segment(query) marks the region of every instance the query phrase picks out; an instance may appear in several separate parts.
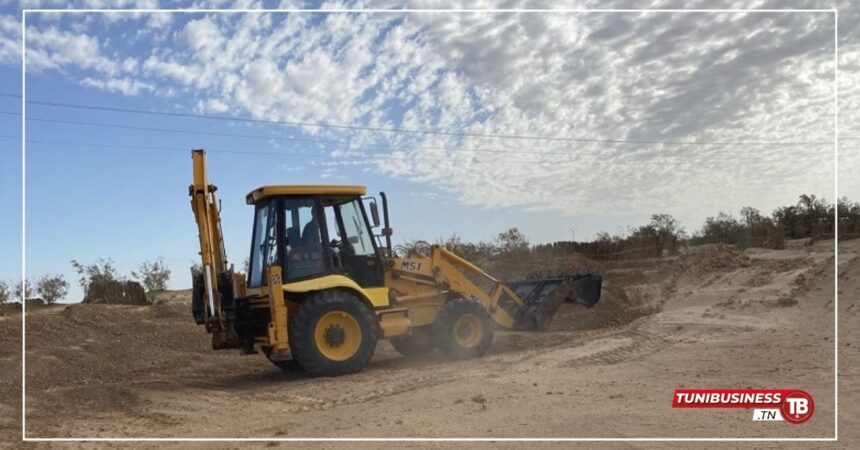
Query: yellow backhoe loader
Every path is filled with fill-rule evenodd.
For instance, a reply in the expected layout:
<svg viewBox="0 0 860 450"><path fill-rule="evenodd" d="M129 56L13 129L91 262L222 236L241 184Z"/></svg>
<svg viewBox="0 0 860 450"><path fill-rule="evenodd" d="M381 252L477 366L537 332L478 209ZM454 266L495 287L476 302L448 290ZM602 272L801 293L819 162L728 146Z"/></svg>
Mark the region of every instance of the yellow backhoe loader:
<svg viewBox="0 0 860 450"><path fill-rule="evenodd" d="M397 254L392 250L387 198L380 192L383 215L381 223L377 199L367 196L364 186L334 185L290 185L266 186L253 190L245 199L255 209L248 274L236 273L227 261L215 188L207 179L205 150L192 150L193 182L188 189L198 228L202 266L192 268L193 289L192 308L193 318L211 334L213 349L235 348L250 355L260 349L270 361L283 370L303 370L312 375L331 376L360 371L369 363L379 339L388 339L397 351L409 357L439 349L455 360L481 356L491 344L495 328L544 330L562 302L573 301L591 306L599 300L602 280L598 273L582 273L504 284L442 246L431 246L428 251Z"/></svg>

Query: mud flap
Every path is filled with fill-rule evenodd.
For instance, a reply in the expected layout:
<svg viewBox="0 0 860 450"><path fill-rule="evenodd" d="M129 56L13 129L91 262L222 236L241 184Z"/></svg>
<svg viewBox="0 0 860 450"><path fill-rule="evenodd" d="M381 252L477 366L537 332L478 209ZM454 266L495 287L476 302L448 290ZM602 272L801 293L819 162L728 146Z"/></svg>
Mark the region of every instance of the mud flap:
<svg viewBox="0 0 860 450"><path fill-rule="evenodd" d="M516 329L525 330L546 330L561 304L566 301L577 303L590 307L599 302L602 283L602 275L595 273L579 274L510 283L511 287L523 301L526 307L518 314Z"/></svg>

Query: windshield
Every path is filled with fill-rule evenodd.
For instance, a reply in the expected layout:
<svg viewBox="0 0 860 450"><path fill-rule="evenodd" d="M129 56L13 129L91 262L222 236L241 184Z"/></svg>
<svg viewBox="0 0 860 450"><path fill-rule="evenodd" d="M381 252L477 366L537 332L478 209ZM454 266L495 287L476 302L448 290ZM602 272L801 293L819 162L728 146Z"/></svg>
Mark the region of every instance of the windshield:
<svg viewBox="0 0 860 450"><path fill-rule="evenodd" d="M372 239L372 236L367 226L362 210L360 200L357 199L340 205L339 207L347 242L345 243L345 247L350 254L363 256L376 254Z"/></svg>

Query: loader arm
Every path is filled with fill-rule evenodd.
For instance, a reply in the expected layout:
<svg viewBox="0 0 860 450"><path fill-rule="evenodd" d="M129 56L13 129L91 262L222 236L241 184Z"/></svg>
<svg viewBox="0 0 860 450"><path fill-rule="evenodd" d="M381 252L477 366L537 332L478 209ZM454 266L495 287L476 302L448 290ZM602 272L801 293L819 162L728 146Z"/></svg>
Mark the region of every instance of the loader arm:
<svg viewBox="0 0 860 450"><path fill-rule="evenodd" d="M222 331L226 329L226 324L222 315L222 295L223 287L219 289L220 280L232 277L228 270L227 261L217 199L215 193L217 189L215 185L209 184L206 169L205 150L195 148L192 152L193 170L193 180L189 188L192 209L197 223L202 267L202 274L192 273L194 280L202 279L202 286L197 286L202 292L202 305L196 305L197 309L202 306L202 310L193 311L199 324L204 322L208 331Z"/></svg>
<svg viewBox="0 0 860 450"><path fill-rule="evenodd" d="M545 330L561 304L568 299L591 307L599 300L602 278L598 273L574 274L524 282L516 282L509 285L494 278L475 265L441 246L433 245L429 256L412 255L391 264L399 279L407 279L420 284L433 285L441 291L463 297L471 297L482 303L496 323L506 328L538 330Z"/></svg>
<svg viewBox="0 0 860 450"><path fill-rule="evenodd" d="M475 265L443 247L434 245L432 253L434 275L439 283L444 284L450 290L464 297L473 297L482 303L486 308L495 322L507 328L514 328L518 321L519 311L524 310L525 304L509 287L494 278Z"/></svg>

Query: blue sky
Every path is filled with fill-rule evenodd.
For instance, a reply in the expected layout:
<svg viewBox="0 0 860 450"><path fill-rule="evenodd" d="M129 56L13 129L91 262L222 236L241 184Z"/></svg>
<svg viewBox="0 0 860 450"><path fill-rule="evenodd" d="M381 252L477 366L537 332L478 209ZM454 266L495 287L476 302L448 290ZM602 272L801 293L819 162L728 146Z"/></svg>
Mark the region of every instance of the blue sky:
<svg viewBox="0 0 860 450"><path fill-rule="evenodd" d="M196 231L187 196L191 147L207 147L211 181L218 185L229 258L239 264L247 252L252 215L243 196L261 184L318 183L360 184L389 193L396 240L432 240L456 233L470 240L488 239L510 227L520 227L533 242L591 238L599 231L620 232L658 212L672 213L694 231L708 215L752 205L766 212L809 191L833 199L832 15L715 15L381 15L173 14L28 16L28 100L36 101L358 127L444 131L426 134L194 119L30 104L27 110L27 271L33 277L55 272L76 280L68 261L111 257L125 275L146 260L163 257L173 271L172 288L189 286L188 267L196 257ZM0 137L0 206L8 219L0 222L1 253L17 255L20 247L20 140ZM20 94L20 55L9 42L16 43L17 4L0 8L0 93ZM20 116L0 114L0 135L20 136ZM0 259L0 279L16 279L21 271L16 257ZM845 77L852 77L858 60L853 42L846 42ZM20 98L0 97L0 112L20 113ZM577 141L569 138L672 142L663 145ZM857 199L860 185L844 176L843 194ZM856 92L848 88L843 108L856 106ZM489 137L485 135L552 137L556 140ZM856 158L845 155L844 168L856 167ZM749 145L715 145L743 141ZM68 300L81 297L75 288Z"/></svg>

